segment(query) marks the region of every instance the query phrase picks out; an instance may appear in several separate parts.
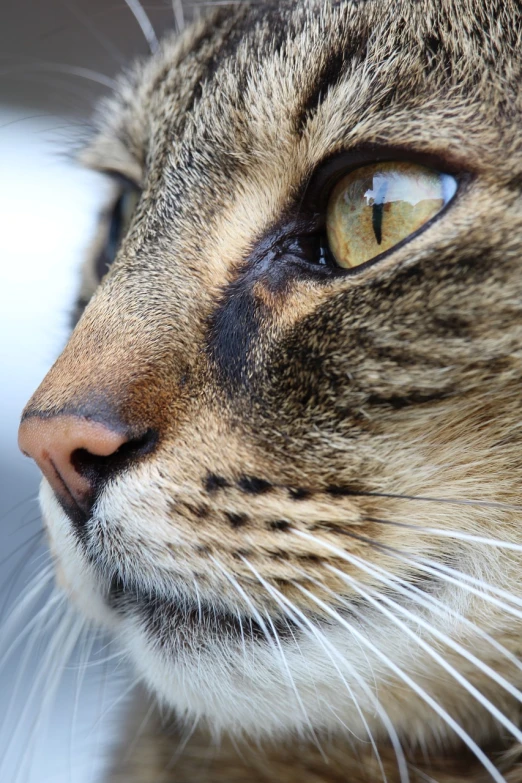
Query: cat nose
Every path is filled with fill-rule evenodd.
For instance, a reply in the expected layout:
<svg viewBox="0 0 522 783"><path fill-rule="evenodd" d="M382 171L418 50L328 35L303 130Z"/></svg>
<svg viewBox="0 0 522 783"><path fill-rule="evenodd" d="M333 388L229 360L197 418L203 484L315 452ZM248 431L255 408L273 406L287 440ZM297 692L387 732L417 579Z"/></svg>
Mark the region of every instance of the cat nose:
<svg viewBox="0 0 522 783"><path fill-rule="evenodd" d="M105 481L130 463L134 457L150 450L154 440L154 434L150 431L137 438L132 436L119 421L109 424L81 416L68 414L49 416L32 414L22 420L19 431L19 446L23 453L34 459L66 511L81 511L83 515L90 515L95 500Z"/></svg>

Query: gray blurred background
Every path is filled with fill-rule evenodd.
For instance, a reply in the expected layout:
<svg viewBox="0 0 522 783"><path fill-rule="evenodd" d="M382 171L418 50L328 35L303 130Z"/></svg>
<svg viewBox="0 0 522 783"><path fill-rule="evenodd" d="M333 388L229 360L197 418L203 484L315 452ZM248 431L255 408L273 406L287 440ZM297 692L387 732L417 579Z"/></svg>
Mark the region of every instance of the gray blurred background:
<svg viewBox="0 0 522 783"><path fill-rule="evenodd" d="M103 178L76 168L69 155L88 128L88 119L99 97L107 92L106 82L133 56L148 52L146 40L125 0L0 0L0 540L0 783L91 783L102 780L110 749L118 735L119 715L128 697L129 675L106 640L82 634L69 663L64 660L78 630L73 617L68 628L61 626L63 612L57 604L44 609L50 591L37 577L48 562L36 498L39 478L37 469L16 450L16 429L21 409L59 352L67 336L68 320L78 277L78 268L104 198ZM174 25L173 7L168 1L142 2L158 34Z"/></svg>

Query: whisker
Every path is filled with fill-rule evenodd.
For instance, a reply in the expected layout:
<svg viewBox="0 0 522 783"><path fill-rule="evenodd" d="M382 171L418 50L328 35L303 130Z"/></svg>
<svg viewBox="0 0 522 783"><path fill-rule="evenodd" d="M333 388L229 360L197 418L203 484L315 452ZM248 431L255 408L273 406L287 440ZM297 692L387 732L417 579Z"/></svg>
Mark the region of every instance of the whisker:
<svg viewBox="0 0 522 783"><path fill-rule="evenodd" d="M35 493L18 501L3 512L0 521L3 524L8 517L26 503L37 503L38 499L38 493ZM45 116L52 116L40 113L32 115L26 118L12 120L1 125L0 128L8 127L17 122L24 121L27 119L31 120L38 117Z"/></svg>
<svg viewBox="0 0 522 783"><path fill-rule="evenodd" d="M10 612L2 624L2 634L5 638L11 630L20 620L23 615L40 596L53 579L53 566L49 564L33 577L22 593L17 603Z"/></svg>
<svg viewBox="0 0 522 783"><path fill-rule="evenodd" d="M22 544L14 549L4 560L0 562L0 567L6 563L22 550L24 550L21 557L16 560L12 569L8 569L7 577L3 580L2 585L6 587L0 611L0 618L5 614L8 608L19 579L24 570L25 566L32 558L43 538L44 530L38 530L27 538ZM36 568L39 559L49 558L46 550L41 556L32 561L33 568Z"/></svg>
<svg viewBox="0 0 522 783"><path fill-rule="evenodd" d="M28 746L32 751L25 760L25 765L30 772L35 745L35 740L40 731L40 727L44 725L54 702L65 664L72 654L80 635L85 622L83 618L75 614L68 606L67 611L63 619L62 626L52 639L48 649L48 654L43 662L42 670L39 675L38 688L45 680L45 689L39 702L37 714L33 722ZM23 723L26 723L28 715L25 714L29 708L32 712L32 694L29 698L24 712ZM22 773L24 766L22 765L15 781L17 782ZM47 670L51 667L51 673ZM21 720L19 725L23 725Z"/></svg>
<svg viewBox="0 0 522 783"><path fill-rule="evenodd" d="M151 22L139 0L124 0L134 16L143 33L152 54L156 52L158 48L158 40Z"/></svg>
<svg viewBox="0 0 522 783"><path fill-rule="evenodd" d="M179 34L185 29L185 22L183 4L182 0L172 0L172 5L175 23L176 29Z"/></svg>
<svg viewBox="0 0 522 783"><path fill-rule="evenodd" d="M418 570L428 574L434 576L443 581L456 586L503 610L505 612L522 620L522 612L509 604L488 593L501 593L506 592L478 579L481 589L467 582L468 575L459 571L455 571L458 577L445 573L446 569L442 564L427 560L423 562L410 557L404 556L396 552L391 552L391 555L397 559L412 565ZM511 596L507 594L509 600L515 603L519 603L515 596ZM469 577L470 582L474 577Z"/></svg>
<svg viewBox="0 0 522 783"><path fill-rule="evenodd" d="M124 65L126 61L122 51L111 41L104 35L100 31L92 22L88 15L84 14L75 4L66 0L60 0L62 6L68 10L91 34L95 39L112 58L121 65Z"/></svg>
<svg viewBox="0 0 522 783"><path fill-rule="evenodd" d="M295 622L309 637L311 632L314 638L323 648L335 667L353 702L367 733L383 777L384 783L386 783L386 776L375 740L360 706L350 686L332 657L332 653L341 659L343 665L347 667L347 663L336 648L322 635L309 619L277 589L269 584L246 558L241 557L242 560L262 585L294 623ZM353 667L349 666L350 674L370 699L388 732L396 754L401 783L408 783L409 777L406 763L401 744L389 717L366 683ZM332 652L327 651L330 647Z"/></svg>
<svg viewBox="0 0 522 783"><path fill-rule="evenodd" d="M86 738L91 738L99 728L106 717L122 702L128 697L141 681L140 677L136 677L125 689L122 693L121 692L106 709L99 714L95 722L88 733Z"/></svg>
<svg viewBox="0 0 522 783"><path fill-rule="evenodd" d="M243 618L239 609L236 612L236 614L238 619L240 631L243 657L243 664L246 671L248 657L247 654L247 649L244 631Z"/></svg>
<svg viewBox="0 0 522 783"><path fill-rule="evenodd" d="M408 553L391 546L376 541L366 536L343 529L342 534L381 550L385 552L392 557L413 566L418 570L435 576L444 581L459 587L502 609L513 616L522 619L522 612L503 601L488 593L500 594L516 605L522 605L522 600L511 594L482 580L477 580L469 575L438 563L424 559L424 563L430 563L426 565L411 557ZM293 528L293 533L323 546L343 558L345 551L307 533ZM461 579L455 578L444 571L450 571L458 575ZM468 582L477 582L482 589L481 591Z"/></svg>
<svg viewBox="0 0 522 783"><path fill-rule="evenodd" d="M294 681L281 645L279 637L271 620L269 621L275 635L272 637L260 613L255 606L252 601L234 577L218 562L214 556L210 556L210 558L240 595L246 603L255 619L261 627L266 638L278 658L280 657L283 666L283 670L286 674L295 697L313 739L318 749L326 762L327 759L321 747Z"/></svg>
<svg viewBox="0 0 522 783"><path fill-rule="evenodd" d="M184 734L181 738L176 749L170 758L164 769L165 772L174 769L176 762L181 756L198 727L199 719L197 716L193 721L191 725L186 728Z"/></svg>
<svg viewBox="0 0 522 783"><path fill-rule="evenodd" d="M494 547L520 552L522 551L522 545L510 542L458 531L426 526L420 526L414 524L367 516L369 517L364 517L364 521L410 529L414 530L421 535L432 535L470 542L484 544Z"/></svg>
<svg viewBox="0 0 522 783"><path fill-rule="evenodd" d="M15 714L15 707L20 690L27 668L32 656L37 643L41 639L47 618L50 614L50 623L60 622L59 617L58 620L54 611L56 605L64 607L64 598L55 592L50 597L44 606L35 617L35 630L30 643L24 649L20 659L17 663L17 675L11 687L9 702L5 711L4 720L2 724L1 733L7 735L7 721L11 720L11 716ZM27 704L38 689L37 678L33 684L29 697L25 697L24 700ZM12 739L5 749L4 758L8 755L10 745L15 741L16 732L11 735ZM18 725L22 725L21 718Z"/></svg>
<svg viewBox="0 0 522 783"><path fill-rule="evenodd" d="M153 713L156 705L152 701L145 715L141 721L131 742L127 744L126 750L122 760L124 762L128 762L132 756L143 733Z"/></svg>
<svg viewBox="0 0 522 783"><path fill-rule="evenodd" d="M194 592L195 592L198 609L198 623L201 624L202 622L202 608L201 599L199 591L197 584L197 582L194 578L193 582Z"/></svg>
<svg viewBox="0 0 522 783"><path fill-rule="evenodd" d="M477 587L492 593L518 606L522 607L522 599L515 595L497 586L491 584L471 575L453 568L442 563L430 560L421 556L418 561L442 571L447 574L464 580Z"/></svg>
<svg viewBox="0 0 522 783"><path fill-rule="evenodd" d="M82 627L78 641L80 649L79 664L77 669L75 691L74 701L70 728L69 751L69 774L71 781L73 778L74 741L75 739L75 728L78 717L79 711L80 696L86 672L86 665L92 651L95 638L89 623L85 623Z"/></svg>
<svg viewBox="0 0 522 783"><path fill-rule="evenodd" d="M477 744L452 716L412 678L391 660L375 645L371 642L354 626L311 592L295 581L291 581L293 585L301 592L352 634L358 637L362 642L374 654L400 679L407 685L429 706L435 711L457 735L475 756L489 773L496 783L506 783L505 779L494 766L491 761ZM352 611L364 620L360 613L352 607Z"/></svg>
<svg viewBox="0 0 522 783"><path fill-rule="evenodd" d="M411 495L397 493L349 490L347 488L346 492L340 492L340 494L352 497L370 497L385 498L401 500L407 500L415 502L426 502L453 505L473 506L506 510L522 510L522 505L509 503L500 501L495 501L467 498L444 498L431 496Z"/></svg>
<svg viewBox="0 0 522 783"><path fill-rule="evenodd" d="M522 662L505 647L484 630L460 613L404 579L375 564L369 565L358 556L349 554L350 562L357 567L375 577L385 585L433 612L440 617L445 618L450 615L461 624L468 628L486 641L518 668L522 670Z"/></svg>
<svg viewBox="0 0 522 783"><path fill-rule="evenodd" d="M0 670L4 665L19 644L24 641L25 638L31 634L35 626L39 624L42 619L42 615L50 614L50 611L58 604L62 601L62 595L56 594L51 596L42 608L36 613L34 615L7 648L0 659ZM46 628L40 628L38 634L42 633Z"/></svg>
<svg viewBox="0 0 522 783"><path fill-rule="evenodd" d="M359 581L335 568L327 566L331 571L352 587L355 592L370 603L415 641L425 651L495 717L503 725L509 730L518 741L522 742L522 732L488 699L424 640L394 614L383 607L380 603L385 603L413 621L459 654L496 682L519 701L522 701L522 693L489 666L448 636L434 627L420 616L416 615L387 596L376 594L373 590L362 587ZM347 606L351 608L350 602L342 598L319 582L320 587ZM378 595L378 601L374 596Z"/></svg>
<svg viewBox="0 0 522 783"><path fill-rule="evenodd" d="M6 710L2 727L2 733L7 733L7 720L11 721L12 717L16 712L15 707L17 698L25 670L31 658L37 642L41 637L41 632L47 615L54 606L55 593L53 593L44 608L39 614L39 626L30 644L26 646L18 666L18 675L12 687L9 703ZM55 646L53 636L47 644L47 653L41 663L42 668L37 676L33 681L28 696L24 696L25 705L12 732L10 741L5 749L3 759L8 756L10 749L21 726L25 724L29 710L33 708L33 700L46 674L45 668L54 660L49 654L52 648L54 653ZM54 612L51 616L51 620L58 623L59 628L63 628L68 615L63 615L59 619ZM0 764L0 779L3 779L2 766ZM65 598L61 603L65 607Z"/></svg>
<svg viewBox="0 0 522 783"><path fill-rule="evenodd" d="M282 646L276 629L267 611L267 618L272 630L282 661L284 670L286 673L297 702L310 731L317 743L319 742L317 738L308 714L297 687ZM318 749L326 762L327 758L318 743Z"/></svg>
<svg viewBox="0 0 522 783"><path fill-rule="evenodd" d="M114 79L88 68L77 66L56 63L44 62L36 62L32 66L20 64L0 68L0 76L10 76L17 73L29 73L36 68L38 73L44 71L60 73L85 79L102 85L112 90L116 89L118 83Z"/></svg>
<svg viewBox="0 0 522 783"><path fill-rule="evenodd" d="M99 667L108 663L114 660L120 660L124 658L124 652L120 650L104 658L85 662L81 664L84 669ZM70 665L66 667L66 670L73 671L79 669L78 665Z"/></svg>
<svg viewBox="0 0 522 783"><path fill-rule="evenodd" d="M104 711L107 692L107 686L109 673L108 660L107 658L95 663L103 667L101 681L97 696L97 703L98 707L96 712L98 714ZM102 746L102 732L100 730L94 733L94 743L95 751L92 755L89 767L89 773L87 779L90 780L95 780L95 769L96 761L100 756L100 750Z"/></svg>

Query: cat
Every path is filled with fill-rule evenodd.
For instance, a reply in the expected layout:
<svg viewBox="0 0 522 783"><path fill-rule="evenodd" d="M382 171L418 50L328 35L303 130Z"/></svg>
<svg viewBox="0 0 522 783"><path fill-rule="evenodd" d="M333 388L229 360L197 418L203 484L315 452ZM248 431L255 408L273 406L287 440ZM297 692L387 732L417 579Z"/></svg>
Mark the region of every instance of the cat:
<svg viewBox="0 0 522 783"><path fill-rule="evenodd" d="M41 506L59 583L84 615L116 635L170 723L156 717L112 767L112 783L274 781L293 783L444 781L521 781L520 538L522 367L522 17L516 0L295 0L215 7L127 71L98 111L96 131L78 158L114 181L114 199L102 220L85 271L70 342L24 410L19 444L42 468ZM129 720L137 723L144 696Z"/></svg>

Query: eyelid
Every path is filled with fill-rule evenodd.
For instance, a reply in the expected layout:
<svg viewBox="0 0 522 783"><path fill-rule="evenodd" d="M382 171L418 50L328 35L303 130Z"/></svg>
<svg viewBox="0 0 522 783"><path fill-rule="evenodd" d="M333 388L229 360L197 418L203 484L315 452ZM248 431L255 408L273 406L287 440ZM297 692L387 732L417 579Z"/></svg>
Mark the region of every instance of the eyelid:
<svg viewBox="0 0 522 783"><path fill-rule="evenodd" d="M463 163L452 158L447 158L428 151L421 151L403 147L369 144L350 150L339 151L329 156L316 166L304 189L302 197L302 204L307 211L314 212L323 212L326 208L330 194L337 183L341 178L358 169L370 164L388 162L401 161L415 163L453 176L457 180L458 190L462 181L471 178L467 168Z"/></svg>
<svg viewBox="0 0 522 783"><path fill-rule="evenodd" d="M100 171L107 176L120 187L121 191L128 190L133 190L140 191L143 189L141 183L139 183L125 174L119 171L111 169L105 169Z"/></svg>

